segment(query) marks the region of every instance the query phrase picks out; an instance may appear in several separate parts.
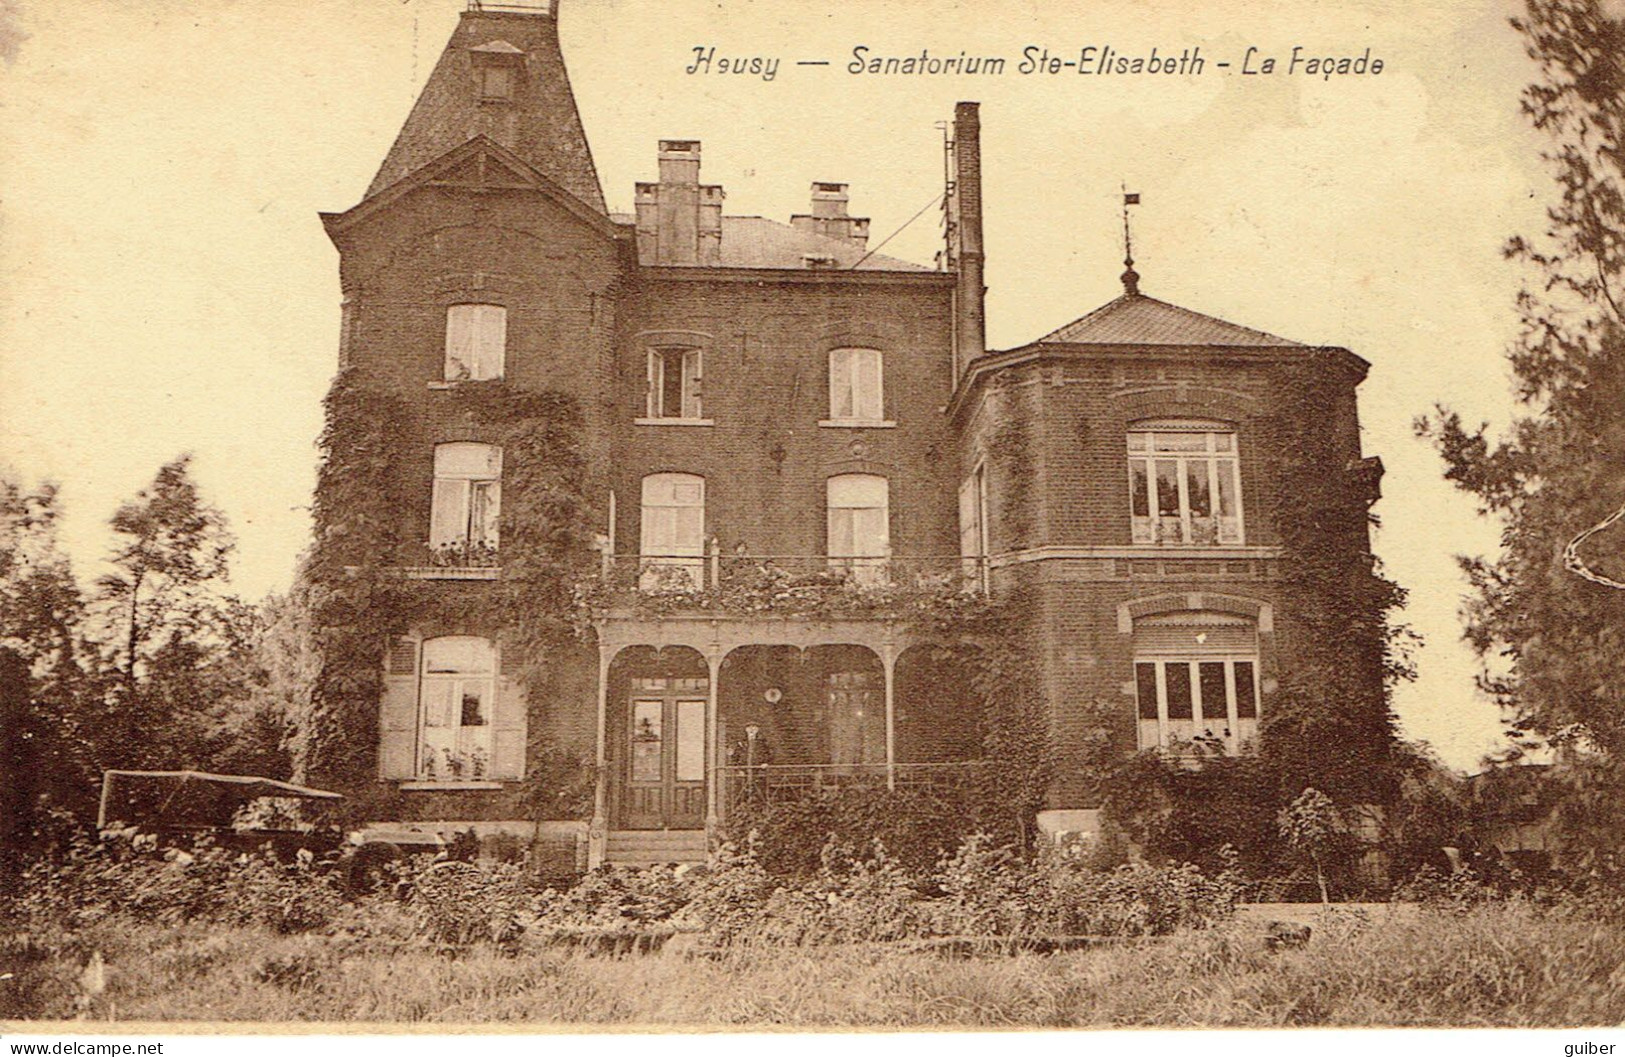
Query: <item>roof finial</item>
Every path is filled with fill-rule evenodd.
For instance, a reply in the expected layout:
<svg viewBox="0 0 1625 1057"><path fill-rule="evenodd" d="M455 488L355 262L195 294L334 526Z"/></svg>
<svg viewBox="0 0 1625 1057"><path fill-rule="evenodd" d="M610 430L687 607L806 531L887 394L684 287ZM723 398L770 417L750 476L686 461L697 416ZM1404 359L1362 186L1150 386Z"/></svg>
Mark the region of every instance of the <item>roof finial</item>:
<svg viewBox="0 0 1625 1057"><path fill-rule="evenodd" d="M1127 192L1125 183L1123 189L1123 219L1125 250L1124 263L1126 267L1121 276L1126 296L1139 296L1138 284L1140 276L1133 268L1132 243L1128 206L1139 204L1140 194Z"/></svg>

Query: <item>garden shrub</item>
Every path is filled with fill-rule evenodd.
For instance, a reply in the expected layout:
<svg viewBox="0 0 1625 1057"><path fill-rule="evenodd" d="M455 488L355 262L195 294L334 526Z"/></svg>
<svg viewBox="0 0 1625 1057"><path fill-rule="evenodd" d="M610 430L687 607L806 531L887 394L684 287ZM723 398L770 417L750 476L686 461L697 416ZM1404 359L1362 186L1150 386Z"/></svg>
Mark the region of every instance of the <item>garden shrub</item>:
<svg viewBox="0 0 1625 1057"><path fill-rule="evenodd" d="M510 863L474 863L450 860L432 865L417 876L411 897L421 935L441 946L460 946L483 940L510 947L521 936L530 902L520 867Z"/></svg>

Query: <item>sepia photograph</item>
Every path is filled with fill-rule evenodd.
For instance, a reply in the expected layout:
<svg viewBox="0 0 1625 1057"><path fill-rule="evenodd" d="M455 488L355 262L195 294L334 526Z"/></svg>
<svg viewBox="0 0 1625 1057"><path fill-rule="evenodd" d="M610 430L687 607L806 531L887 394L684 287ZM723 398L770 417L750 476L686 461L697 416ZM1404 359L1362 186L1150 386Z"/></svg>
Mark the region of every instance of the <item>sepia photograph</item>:
<svg viewBox="0 0 1625 1057"><path fill-rule="evenodd" d="M1552 1057L1616 1053L1625 1002L1625 12L1620 0L861 2L709 0L0 0L0 1028L15 1053L156 1053L186 1034L342 1033L367 1050L467 1033L661 1033L1089 1031L1090 1045L1135 1045L1102 1029L1242 1029L1543 1028ZM144 1050L59 1048L113 1034Z"/></svg>

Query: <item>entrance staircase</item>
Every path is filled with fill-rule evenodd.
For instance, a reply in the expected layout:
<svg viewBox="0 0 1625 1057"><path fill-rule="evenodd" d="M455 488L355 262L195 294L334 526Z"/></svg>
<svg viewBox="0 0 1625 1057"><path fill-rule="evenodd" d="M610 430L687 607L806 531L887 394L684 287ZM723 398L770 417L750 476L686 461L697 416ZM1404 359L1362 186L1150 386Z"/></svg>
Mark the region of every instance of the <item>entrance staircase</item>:
<svg viewBox="0 0 1625 1057"><path fill-rule="evenodd" d="M707 855L706 835L703 829L691 830L624 830L612 831L608 834L605 849L605 863L638 866L703 863Z"/></svg>

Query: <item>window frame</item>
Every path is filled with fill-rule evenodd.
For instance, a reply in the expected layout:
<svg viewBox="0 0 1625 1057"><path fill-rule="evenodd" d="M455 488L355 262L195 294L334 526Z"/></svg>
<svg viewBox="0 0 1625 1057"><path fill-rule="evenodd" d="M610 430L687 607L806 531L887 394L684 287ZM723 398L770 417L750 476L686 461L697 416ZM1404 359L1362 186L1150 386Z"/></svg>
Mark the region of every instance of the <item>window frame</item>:
<svg viewBox="0 0 1625 1057"><path fill-rule="evenodd" d="M495 761L499 664L496 644L480 636L449 635L423 639L418 649L418 705L416 770L420 781L490 781ZM436 646L477 646L485 661L484 668L431 670L431 656ZM483 705L484 723L468 724L461 722L468 699L468 689L477 688ZM438 687L446 687L444 723L430 723ZM432 738L430 730L451 731L451 745L431 744L444 738ZM445 774L439 774L438 752L444 755ZM483 733L464 736L468 729ZM473 743L465 751L464 743Z"/></svg>
<svg viewBox="0 0 1625 1057"><path fill-rule="evenodd" d="M829 395L829 417L823 425L890 425L885 413L885 356L882 350L869 346L844 346L829 350L827 357L827 372ZM860 373L857 362L860 358L873 361L872 370ZM847 414L843 415L843 372ZM872 392L866 392L866 383L872 382ZM843 360L847 361L844 371L837 364Z"/></svg>
<svg viewBox="0 0 1625 1057"><path fill-rule="evenodd" d="M1133 659L1137 739L1139 749L1155 748L1164 751L1192 750L1198 737L1214 735L1206 706L1202 665L1222 665L1225 694L1225 707L1221 730L1215 734L1223 741L1227 755L1239 755L1256 740L1262 705L1260 662L1257 652L1240 651L1193 654L1177 654L1146 651L1136 653ZM1170 666L1184 666L1190 717L1170 717L1168 673ZM1142 669L1149 667L1154 671L1155 717L1148 715ZM1251 688L1251 715L1245 715L1238 665L1248 665ZM1193 733L1189 741L1175 736L1170 729L1173 722L1188 722ZM1147 738L1147 728L1154 720L1156 736L1154 740Z"/></svg>
<svg viewBox="0 0 1625 1057"><path fill-rule="evenodd" d="M428 541L430 555L469 559L496 555L500 548L502 450L500 446L480 442L459 441L435 444ZM476 514L482 512L475 500L477 492L484 494L483 523L476 539ZM471 455L469 469L450 465L458 455ZM478 461L477 452L483 453L484 469L471 465ZM448 524L454 527L449 535L443 534L442 527Z"/></svg>
<svg viewBox="0 0 1625 1057"><path fill-rule="evenodd" d="M843 570L856 581L863 584L875 584L885 579L885 571L891 557L889 477L867 473L847 473L829 476L826 480L826 526L825 553L830 568ZM879 503L837 502L837 492L848 486L857 487L865 485L878 486ZM866 532L862 538L873 541L872 550L864 550L859 547L860 518L855 511L879 511L879 532ZM850 511L844 534L852 543L849 553L837 553L836 541L843 534L838 524L838 516Z"/></svg>
<svg viewBox="0 0 1625 1057"><path fill-rule="evenodd" d="M1131 538L1134 545L1189 548L1242 546L1246 545L1245 514L1242 494L1240 436L1234 424L1215 420L1174 419L1133 422L1125 432L1126 463L1129 482ZM1192 468L1202 465L1209 514L1195 514L1191 497ZM1161 467L1170 463L1174 466L1175 513L1162 514ZM1201 439L1202 448L1174 445L1160 446L1159 437L1176 435ZM1233 503L1234 514L1222 513L1226 497ZM1177 531L1177 537L1166 534L1171 522ZM1139 513L1143 497L1145 514Z"/></svg>
<svg viewBox="0 0 1625 1057"><path fill-rule="evenodd" d="M505 378L508 306L492 302L474 301L461 301L447 305L445 323L445 343L442 374L444 383L453 384L463 382L498 381ZM467 330L467 358L474 362L465 362L463 351L457 348L460 327ZM481 318L495 318L493 341ZM461 316L468 316L466 322L458 324Z"/></svg>
<svg viewBox="0 0 1625 1057"><path fill-rule="evenodd" d="M706 509L708 494L706 478L702 475L676 471L663 471L644 475L640 483L639 557L639 590L652 593L679 592L698 590L704 587L707 540ZM675 543L670 553L651 553L651 538L654 527L650 511L699 510L697 543ZM681 485L697 485L699 490L698 503L677 502L676 488ZM650 501L651 487L672 485L672 499L668 502ZM682 516L675 515L672 522L673 537L680 535ZM693 547L690 553L677 547Z"/></svg>
<svg viewBox="0 0 1625 1057"><path fill-rule="evenodd" d="M661 345L648 348L647 365L647 380L644 423L707 423L704 412L704 350L695 346ZM676 413L669 413L666 406L668 361L677 357L681 358Z"/></svg>

